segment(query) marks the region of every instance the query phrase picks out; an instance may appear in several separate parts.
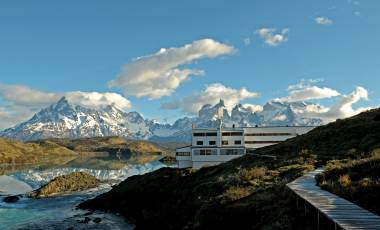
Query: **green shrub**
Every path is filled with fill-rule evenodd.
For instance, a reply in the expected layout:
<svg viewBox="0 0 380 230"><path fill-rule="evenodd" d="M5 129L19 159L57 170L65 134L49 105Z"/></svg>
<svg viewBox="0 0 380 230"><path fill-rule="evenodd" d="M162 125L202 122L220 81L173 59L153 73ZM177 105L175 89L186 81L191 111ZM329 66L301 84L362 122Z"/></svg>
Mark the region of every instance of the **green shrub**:
<svg viewBox="0 0 380 230"><path fill-rule="evenodd" d="M223 195L225 197L229 199L230 200L236 200L247 196L251 194L252 193L252 189L248 187L236 186L232 186L227 189Z"/></svg>
<svg viewBox="0 0 380 230"><path fill-rule="evenodd" d="M347 187L351 185L351 180L349 175L345 174L344 175L340 175L339 180L339 184L344 187Z"/></svg>
<svg viewBox="0 0 380 230"><path fill-rule="evenodd" d="M240 170L239 175L240 173L240 178L244 181L250 181L250 180L263 178L266 174L267 173L267 169L264 167L256 167L252 168L244 169Z"/></svg>

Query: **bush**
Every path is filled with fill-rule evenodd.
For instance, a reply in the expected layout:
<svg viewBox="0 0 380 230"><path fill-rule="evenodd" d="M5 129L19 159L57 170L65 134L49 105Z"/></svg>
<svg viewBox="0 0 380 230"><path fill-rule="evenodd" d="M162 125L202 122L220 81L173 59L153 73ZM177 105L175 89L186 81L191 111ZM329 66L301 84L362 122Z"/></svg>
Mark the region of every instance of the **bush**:
<svg viewBox="0 0 380 230"><path fill-rule="evenodd" d="M344 175L340 175L339 180L339 184L344 187L347 187L351 185L351 180L349 175L345 174Z"/></svg>
<svg viewBox="0 0 380 230"><path fill-rule="evenodd" d="M253 167L255 168L243 169L239 172L240 176L240 178L244 181L249 181L255 179L259 179L265 176L267 172L267 169L264 167Z"/></svg>
<svg viewBox="0 0 380 230"><path fill-rule="evenodd" d="M251 190L249 187L235 186L231 186L233 187L228 188L223 195L225 197L229 199L230 200L236 200L247 196L251 194L252 191Z"/></svg>
<svg viewBox="0 0 380 230"><path fill-rule="evenodd" d="M359 182L359 186L363 188L365 188L369 187L372 183L372 182L371 178L366 177L366 178L361 179Z"/></svg>

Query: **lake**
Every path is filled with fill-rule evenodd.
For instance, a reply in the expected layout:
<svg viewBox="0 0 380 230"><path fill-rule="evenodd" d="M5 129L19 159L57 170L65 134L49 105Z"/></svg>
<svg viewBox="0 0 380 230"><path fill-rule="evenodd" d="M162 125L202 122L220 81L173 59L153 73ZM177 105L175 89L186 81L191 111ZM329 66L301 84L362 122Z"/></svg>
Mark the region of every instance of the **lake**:
<svg viewBox="0 0 380 230"><path fill-rule="evenodd" d="M83 201L110 190L112 186L131 176L147 173L167 166L160 162L155 158L148 160L144 157L144 162L137 159L125 159L118 157L104 156L106 157L82 157L62 160L63 164L55 164L25 165L0 165L0 172L3 176L0 179L0 230L26 229L30 230L45 229L116 229L133 229L133 225L127 223L123 218L113 214L98 212L90 213L85 210L79 210L75 207ZM94 176L104 182L98 188L82 192L51 198L35 199L23 197L16 203L8 203L2 202L2 198L7 194L16 194L23 193L28 190L36 189L58 176L80 171L84 171ZM97 223L93 222L96 218L100 218L101 222Z"/></svg>

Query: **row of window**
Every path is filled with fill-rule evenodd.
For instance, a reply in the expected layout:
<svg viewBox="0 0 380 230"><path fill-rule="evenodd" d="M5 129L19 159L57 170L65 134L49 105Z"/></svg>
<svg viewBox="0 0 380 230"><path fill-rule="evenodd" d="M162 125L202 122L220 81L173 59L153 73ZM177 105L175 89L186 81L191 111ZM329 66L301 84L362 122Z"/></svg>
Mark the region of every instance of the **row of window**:
<svg viewBox="0 0 380 230"><path fill-rule="evenodd" d="M293 136L297 134L291 133L248 133L244 135L247 136ZM217 133L215 132L203 132L199 133L193 133L193 136L199 137L200 136L217 136ZM243 132L224 132L223 131L222 136L243 136Z"/></svg>
<svg viewBox="0 0 380 230"><path fill-rule="evenodd" d="M228 145L230 143L226 140L222 140L222 143L220 144L224 145ZM234 143L236 145L241 145L242 141L241 143L241 140L235 140ZM216 145L216 141L209 141L209 145L211 146ZM200 146L198 145L202 145L205 143L202 141L198 141L197 140L196 145Z"/></svg>
<svg viewBox="0 0 380 230"><path fill-rule="evenodd" d="M193 133L193 136L217 136L217 133L215 132L208 132L204 133Z"/></svg>
<svg viewBox="0 0 380 230"><path fill-rule="evenodd" d="M190 152L176 152L176 156L190 156Z"/></svg>
<svg viewBox="0 0 380 230"><path fill-rule="evenodd" d="M245 136L293 136L296 134L290 133L249 133L245 134Z"/></svg>
<svg viewBox="0 0 380 230"><path fill-rule="evenodd" d="M223 131L222 136L243 136L243 132L224 132Z"/></svg>
<svg viewBox="0 0 380 230"><path fill-rule="evenodd" d="M243 155L244 153L244 149L221 149L220 151L220 155ZM217 150L215 149L202 149L198 150L194 150L194 155L217 155Z"/></svg>
<svg viewBox="0 0 380 230"><path fill-rule="evenodd" d="M194 155L217 155L217 150L215 149L202 149L198 150L194 150Z"/></svg>
<svg viewBox="0 0 380 230"><path fill-rule="evenodd" d="M220 151L220 155L243 155L244 153L244 149L221 149Z"/></svg>

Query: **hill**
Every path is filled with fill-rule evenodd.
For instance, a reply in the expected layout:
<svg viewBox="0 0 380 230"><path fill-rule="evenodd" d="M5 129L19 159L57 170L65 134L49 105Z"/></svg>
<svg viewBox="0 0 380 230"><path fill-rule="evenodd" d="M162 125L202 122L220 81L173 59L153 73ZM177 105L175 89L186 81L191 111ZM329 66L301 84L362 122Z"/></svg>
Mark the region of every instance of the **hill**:
<svg viewBox="0 0 380 230"><path fill-rule="evenodd" d="M68 156L70 157L79 155L77 153L67 148L50 141L46 140L40 141L37 143L23 143L18 141L14 141L3 138L0 138L0 164L26 164L26 163L30 164L41 163L39 162L54 160L54 158Z"/></svg>
<svg viewBox="0 0 380 230"><path fill-rule="evenodd" d="M100 137L82 138L74 139L62 138L46 139L49 141L65 147L76 152L84 154L87 153L96 153L107 152L111 154L121 153L122 154L158 154L166 156L167 155L174 155L173 149L152 142L140 140L127 140L123 138L119 137L112 136L110 137ZM34 141L38 143L40 141Z"/></svg>
<svg viewBox="0 0 380 230"><path fill-rule="evenodd" d="M157 226L168 229L177 229L186 228L190 229L227 228L260 229L316 229L315 218L307 216L296 208L295 198L285 185L304 173L331 160L361 158L370 157L373 151L380 147L380 109L375 109L347 119L341 120L319 127L304 135L298 136L282 143L257 150L257 155L247 155L217 166L205 168L198 170L165 168L145 175L130 177L108 192L81 204L81 208L106 210L121 214L141 229L151 229ZM276 157L264 157L271 154Z"/></svg>

